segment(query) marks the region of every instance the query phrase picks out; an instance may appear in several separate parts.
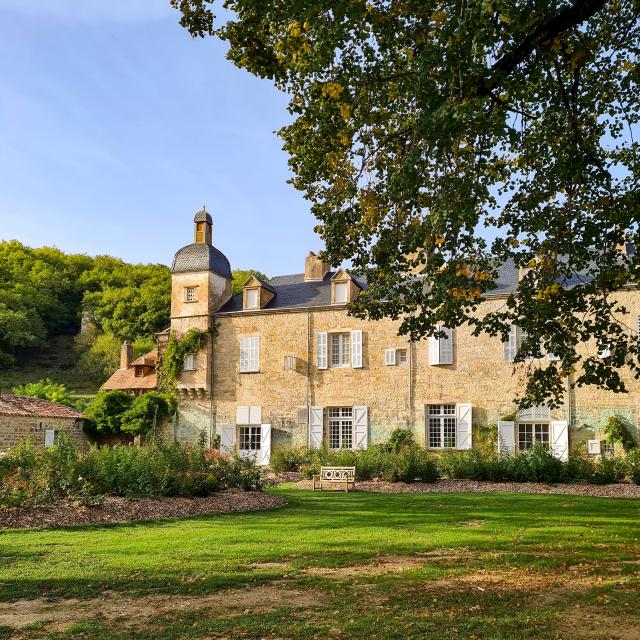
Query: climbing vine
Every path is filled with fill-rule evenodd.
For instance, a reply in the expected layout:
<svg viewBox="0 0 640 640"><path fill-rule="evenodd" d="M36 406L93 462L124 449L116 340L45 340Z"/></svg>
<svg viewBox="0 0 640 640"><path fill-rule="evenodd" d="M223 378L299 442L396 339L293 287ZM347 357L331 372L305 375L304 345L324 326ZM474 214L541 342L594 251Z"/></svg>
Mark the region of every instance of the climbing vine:
<svg viewBox="0 0 640 640"><path fill-rule="evenodd" d="M612 415L607 420L604 430L608 440L612 443L619 442L622 446L625 452L629 452L636 447L635 441L628 429L623 419L618 415Z"/></svg>
<svg viewBox="0 0 640 640"><path fill-rule="evenodd" d="M188 331L182 338L178 338L175 333L171 333L168 341L166 350L159 364L159 369L163 386L174 385L179 379L183 370L185 360L188 355L197 353L204 345L207 336L210 332L203 331L193 328Z"/></svg>

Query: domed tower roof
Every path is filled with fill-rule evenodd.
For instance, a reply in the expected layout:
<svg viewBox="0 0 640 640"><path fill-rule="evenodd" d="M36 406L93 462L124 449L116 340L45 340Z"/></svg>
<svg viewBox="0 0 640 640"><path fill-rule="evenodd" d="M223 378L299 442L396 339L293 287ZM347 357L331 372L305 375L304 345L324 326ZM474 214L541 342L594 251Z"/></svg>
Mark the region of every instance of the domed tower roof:
<svg viewBox="0 0 640 640"><path fill-rule="evenodd" d="M204 209L195 214L194 221L194 228L195 242L179 249L174 258L170 272L175 273L201 271L211 271L227 279L232 279L231 269L229 261L224 254L212 245L212 216Z"/></svg>

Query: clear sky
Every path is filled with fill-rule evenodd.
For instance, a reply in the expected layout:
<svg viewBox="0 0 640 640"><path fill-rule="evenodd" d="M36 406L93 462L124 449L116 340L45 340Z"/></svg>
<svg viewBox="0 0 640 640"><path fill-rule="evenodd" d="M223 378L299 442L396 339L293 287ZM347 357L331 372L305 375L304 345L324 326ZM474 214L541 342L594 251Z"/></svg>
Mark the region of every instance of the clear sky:
<svg viewBox="0 0 640 640"><path fill-rule="evenodd" d="M0 239L17 239L30 246L53 245L67 252L115 255L129 261L170 263L176 249L192 241L192 216L205 202L214 219L214 242L229 258L233 268L257 268L270 276L303 271L306 251L322 246L313 232L315 221L301 195L288 182L287 156L274 132L288 121L286 98L268 83L235 68L225 57L225 45L211 39L194 41L178 24L178 15L164 0L0 0Z"/></svg>

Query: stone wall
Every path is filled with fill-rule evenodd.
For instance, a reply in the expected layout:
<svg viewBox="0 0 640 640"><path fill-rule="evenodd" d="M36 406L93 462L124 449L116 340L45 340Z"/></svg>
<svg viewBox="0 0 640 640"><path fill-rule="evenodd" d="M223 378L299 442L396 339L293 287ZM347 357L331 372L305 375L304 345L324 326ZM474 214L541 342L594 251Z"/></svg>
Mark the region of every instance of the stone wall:
<svg viewBox="0 0 640 640"><path fill-rule="evenodd" d="M45 431L51 429L65 433L79 449L86 450L89 446L89 441L82 428L82 421L71 418L45 418L0 416L0 452L6 452L29 439L37 449L45 449Z"/></svg>

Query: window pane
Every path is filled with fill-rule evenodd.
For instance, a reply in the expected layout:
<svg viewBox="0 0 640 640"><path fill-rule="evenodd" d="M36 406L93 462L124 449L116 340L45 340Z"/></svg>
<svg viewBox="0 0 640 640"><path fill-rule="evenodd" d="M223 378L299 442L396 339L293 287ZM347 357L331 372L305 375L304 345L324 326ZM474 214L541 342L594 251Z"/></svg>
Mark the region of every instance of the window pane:
<svg viewBox="0 0 640 640"><path fill-rule="evenodd" d="M429 418L429 448L441 448L441 423L439 418Z"/></svg>
<svg viewBox="0 0 640 640"><path fill-rule="evenodd" d="M238 443L239 450L246 451L256 451L260 449L261 430L261 426L250 427L247 426L243 427L238 427L238 433L239 437L238 439L239 445Z"/></svg>
<svg viewBox="0 0 640 640"><path fill-rule="evenodd" d="M254 309L258 308L258 290L254 289L247 290L247 308Z"/></svg>
<svg viewBox="0 0 640 640"><path fill-rule="evenodd" d="M347 301L348 283L335 283L335 303L346 303Z"/></svg>
<svg viewBox="0 0 640 640"><path fill-rule="evenodd" d="M443 430L444 440L443 447L450 448L455 448L456 444L456 419L452 417L446 417L442 419L443 421Z"/></svg>
<svg viewBox="0 0 640 640"><path fill-rule="evenodd" d="M344 333L346 334L331 334L331 362L332 366L348 366L350 363L350 334Z"/></svg>

